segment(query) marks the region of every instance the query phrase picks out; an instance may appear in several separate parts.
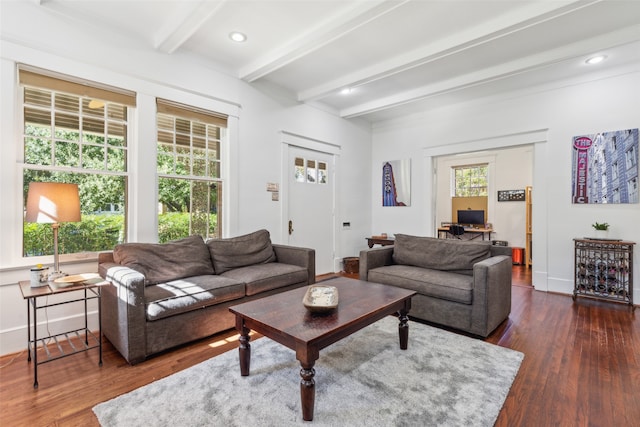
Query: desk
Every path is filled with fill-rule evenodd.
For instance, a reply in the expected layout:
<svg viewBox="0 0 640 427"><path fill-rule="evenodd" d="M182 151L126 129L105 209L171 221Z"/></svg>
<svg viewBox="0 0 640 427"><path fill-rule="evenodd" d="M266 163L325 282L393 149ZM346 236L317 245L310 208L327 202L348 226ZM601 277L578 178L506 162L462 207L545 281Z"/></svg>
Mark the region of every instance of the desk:
<svg viewBox="0 0 640 427"><path fill-rule="evenodd" d="M96 280L95 282L87 281L58 288L53 282L46 286L32 288L29 281L20 281L19 286L23 297L27 302L27 330L28 362L33 358L34 378L34 388L38 388L38 365L95 348L99 348L99 366L102 366L101 296L101 286L109 285L108 281ZM81 302L84 306L84 324L81 328L54 335L48 335L42 338L37 337L37 313L39 309L75 302ZM92 299L97 299L99 329L97 335L88 329L88 306L87 302ZM46 297L74 291L82 292L81 296L74 299L67 299L63 301L49 303ZM39 306L38 301L40 297L45 297L45 302ZM39 360L39 355L44 359Z"/></svg>
<svg viewBox="0 0 640 427"><path fill-rule="evenodd" d="M473 236L468 240L472 240L481 237L484 241L487 234L488 240L491 240L491 234L493 231L493 229L483 228L465 228L465 234L469 234ZM449 234L449 227L438 227L438 238L442 238L442 234L444 234L444 238L448 238Z"/></svg>
<svg viewBox="0 0 640 427"><path fill-rule="evenodd" d="M394 245L395 240L392 238L385 238L377 236L373 236L367 238L368 247L371 248L375 245L378 244L382 246L393 245Z"/></svg>

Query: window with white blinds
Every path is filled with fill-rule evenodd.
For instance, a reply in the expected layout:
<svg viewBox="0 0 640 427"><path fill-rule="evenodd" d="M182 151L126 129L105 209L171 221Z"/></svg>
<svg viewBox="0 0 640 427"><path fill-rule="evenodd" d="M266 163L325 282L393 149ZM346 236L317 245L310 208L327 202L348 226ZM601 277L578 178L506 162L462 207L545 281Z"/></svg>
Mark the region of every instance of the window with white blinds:
<svg viewBox="0 0 640 427"><path fill-rule="evenodd" d="M128 121L129 109L135 106L135 94L122 90L29 68L18 68L22 105L24 165L23 170L23 181L25 200L29 183L34 181L75 183L79 185L82 214L82 222L60 224L60 254L110 250L117 244L123 242L126 234L127 166L129 131ZM23 256L49 255L53 253L52 240L45 236L52 231L49 225L24 222L23 230Z"/></svg>
<svg viewBox="0 0 640 427"><path fill-rule="evenodd" d="M226 133L227 119L224 115L165 100L157 99L157 151L158 197L160 205L159 224L159 241L164 242L196 234L206 238L218 238L222 236L221 226L223 181L221 177L221 143Z"/></svg>

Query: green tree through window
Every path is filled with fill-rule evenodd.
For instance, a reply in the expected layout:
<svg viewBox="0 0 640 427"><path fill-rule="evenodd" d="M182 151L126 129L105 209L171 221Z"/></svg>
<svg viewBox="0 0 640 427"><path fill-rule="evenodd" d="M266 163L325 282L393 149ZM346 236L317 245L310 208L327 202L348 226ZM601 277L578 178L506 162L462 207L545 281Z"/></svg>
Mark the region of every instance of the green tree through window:
<svg viewBox="0 0 640 427"><path fill-rule="evenodd" d="M157 157L159 213L159 241L163 242L193 235L200 235L204 238L219 238L222 234L220 216L221 215L223 182L221 178L221 143L226 127L226 118L214 113L158 99L158 112L157 116L158 130Z"/></svg>
<svg viewBox="0 0 640 427"><path fill-rule="evenodd" d="M487 196L488 164L481 164L479 165L471 165L454 167L453 169L455 186L455 197L464 197Z"/></svg>

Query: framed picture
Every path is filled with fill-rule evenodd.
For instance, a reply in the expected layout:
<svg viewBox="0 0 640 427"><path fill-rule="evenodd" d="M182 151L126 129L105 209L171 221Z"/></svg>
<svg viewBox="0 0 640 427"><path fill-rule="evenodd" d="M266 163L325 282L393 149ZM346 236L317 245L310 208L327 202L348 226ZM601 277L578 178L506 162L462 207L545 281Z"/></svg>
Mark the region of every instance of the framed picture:
<svg viewBox="0 0 640 427"><path fill-rule="evenodd" d="M638 179L638 128L578 136L574 137L572 141L572 204L615 204L638 203L639 198Z"/></svg>
<svg viewBox="0 0 640 427"><path fill-rule="evenodd" d="M511 201L525 201L525 189L521 190L506 190L498 191L498 202Z"/></svg>
<svg viewBox="0 0 640 427"><path fill-rule="evenodd" d="M410 176L411 174L410 159L404 160L389 161L383 162L382 171L382 206L411 206L411 183Z"/></svg>

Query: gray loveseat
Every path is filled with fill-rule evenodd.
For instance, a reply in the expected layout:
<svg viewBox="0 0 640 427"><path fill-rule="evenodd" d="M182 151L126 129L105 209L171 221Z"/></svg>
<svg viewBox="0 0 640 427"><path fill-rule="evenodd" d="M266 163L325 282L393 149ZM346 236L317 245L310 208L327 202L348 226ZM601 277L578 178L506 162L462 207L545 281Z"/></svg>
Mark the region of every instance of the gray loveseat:
<svg viewBox="0 0 640 427"><path fill-rule="evenodd" d="M211 239L205 243L201 237L195 236L163 244L132 243L117 245L112 252L99 254L99 274L112 283L102 289L102 325L104 334L131 365L140 362L151 355L234 327L235 319L228 309L231 305L315 283L315 251L311 249L272 244L267 230L261 230L247 235L226 239Z"/></svg>
<svg viewBox="0 0 640 427"><path fill-rule="evenodd" d="M478 336L486 337L509 316L511 308L511 280L512 268L511 247L494 246L489 242L474 242L397 234L393 245L360 251L359 270L360 280L392 285L417 291L412 300L410 315L415 318L462 330Z"/></svg>

